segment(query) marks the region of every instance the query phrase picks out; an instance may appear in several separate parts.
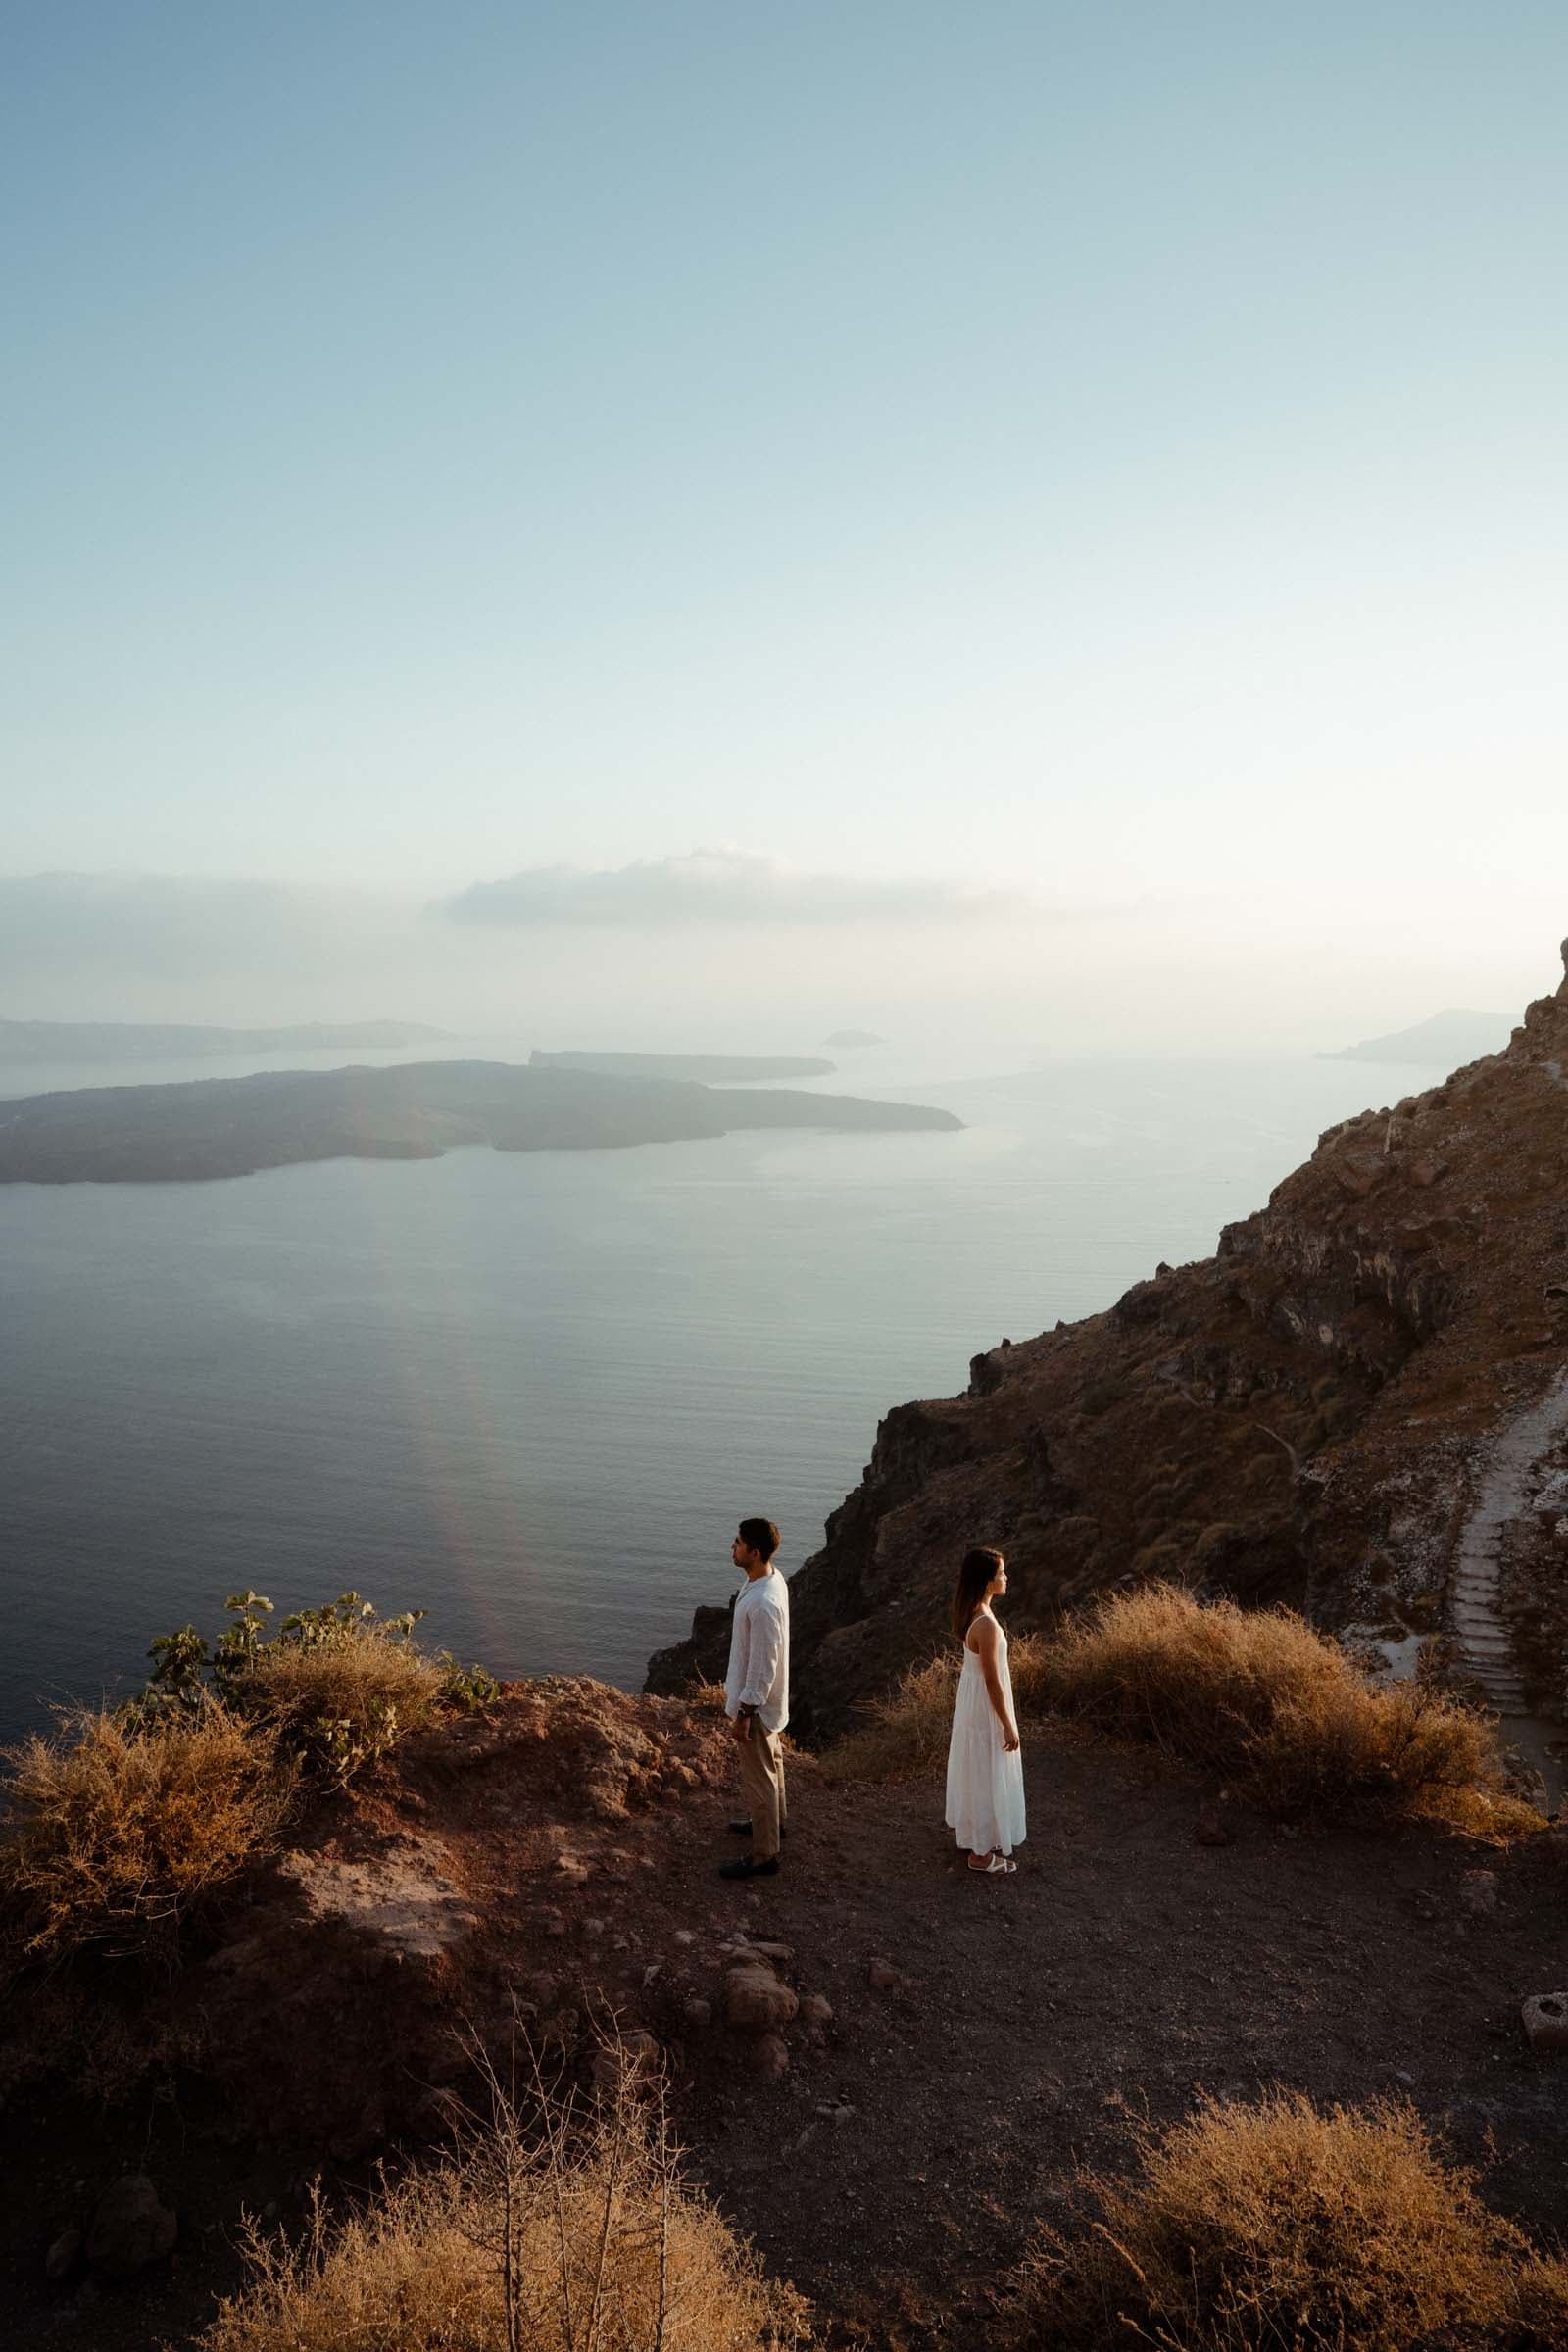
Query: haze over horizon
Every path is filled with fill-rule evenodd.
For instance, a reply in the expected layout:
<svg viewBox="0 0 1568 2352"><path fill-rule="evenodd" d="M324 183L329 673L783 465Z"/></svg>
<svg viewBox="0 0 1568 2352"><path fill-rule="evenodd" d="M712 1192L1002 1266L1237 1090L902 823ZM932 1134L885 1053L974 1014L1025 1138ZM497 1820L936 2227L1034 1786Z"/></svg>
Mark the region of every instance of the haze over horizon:
<svg viewBox="0 0 1568 2352"><path fill-rule="evenodd" d="M1010 4L645 10L282 4L254 18L163 0L129 14L95 1L16 24L4 108L11 361L4 569L8 818L0 846L0 1016L272 1023L387 1014L559 1043L801 1048L844 1022L943 1037L990 1029L1073 1052L1315 1051L1472 1004L1511 1014L1551 983L1564 913L1568 327L1552 301L1568 198L1560 122L1568 24L1556 12L1332 4L1306 18Z"/></svg>

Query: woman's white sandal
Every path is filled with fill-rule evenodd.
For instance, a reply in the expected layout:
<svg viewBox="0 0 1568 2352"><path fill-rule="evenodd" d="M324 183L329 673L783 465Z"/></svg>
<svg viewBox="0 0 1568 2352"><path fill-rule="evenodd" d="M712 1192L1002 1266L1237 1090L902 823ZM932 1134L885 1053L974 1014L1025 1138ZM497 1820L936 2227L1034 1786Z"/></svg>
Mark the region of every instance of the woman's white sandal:
<svg viewBox="0 0 1568 2352"><path fill-rule="evenodd" d="M1017 1866L1012 1860L998 1853L993 1853L984 1865L978 1868L971 1860L966 1866L974 1875L1010 1875L1015 1874Z"/></svg>

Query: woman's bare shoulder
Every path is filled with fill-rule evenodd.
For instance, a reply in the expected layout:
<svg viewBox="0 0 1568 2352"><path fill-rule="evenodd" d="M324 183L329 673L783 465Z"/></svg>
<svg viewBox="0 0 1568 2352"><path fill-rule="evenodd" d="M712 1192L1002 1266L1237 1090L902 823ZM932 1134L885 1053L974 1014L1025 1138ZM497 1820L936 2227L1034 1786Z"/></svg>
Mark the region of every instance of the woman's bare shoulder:
<svg viewBox="0 0 1568 2352"><path fill-rule="evenodd" d="M1000 1631L997 1621L988 1614L980 1611L972 1621L966 1639L966 1645L982 1655L997 1646Z"/></svg>

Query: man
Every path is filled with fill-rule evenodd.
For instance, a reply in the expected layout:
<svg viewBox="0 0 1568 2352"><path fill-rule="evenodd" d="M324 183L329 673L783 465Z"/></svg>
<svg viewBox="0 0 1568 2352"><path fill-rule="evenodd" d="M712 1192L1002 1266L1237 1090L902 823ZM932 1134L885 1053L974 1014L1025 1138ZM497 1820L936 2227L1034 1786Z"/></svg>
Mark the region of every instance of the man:
<svg viewBox="0 0 1568 2352"><path fill-rule="evenodd" d="M747 1576L734 1607L726 1684L726 1715L731 1719L749 1818L730 1823L733 1832L752 1837L751 1853L721 1865L719 1875L731 1881L777 1875L786 1815L781 1736L788 1719L789 1615L787 1584L771 1563L780 1544L779 1530L769 1519L750 1518L741 1521L732 1548L732 1560Z"/></svg>

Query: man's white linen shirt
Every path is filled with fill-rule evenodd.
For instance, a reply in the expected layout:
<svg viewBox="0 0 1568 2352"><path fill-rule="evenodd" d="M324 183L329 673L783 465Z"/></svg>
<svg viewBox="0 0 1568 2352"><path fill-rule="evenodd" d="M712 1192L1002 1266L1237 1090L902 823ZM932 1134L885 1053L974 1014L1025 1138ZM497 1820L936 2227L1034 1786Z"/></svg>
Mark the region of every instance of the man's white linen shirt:
<svg viewBox="0 0 1568 2352"><path fill-rule="evenodd" d="M784 1730L788 1720L789 1648L789 1605L786 1579L775 1569L764 1576L748 1580L737 1598L734 1608L726 1682L726 1714L733 1719L743 1704L753 1706L764 1728L772 1734Z"/></svg>

